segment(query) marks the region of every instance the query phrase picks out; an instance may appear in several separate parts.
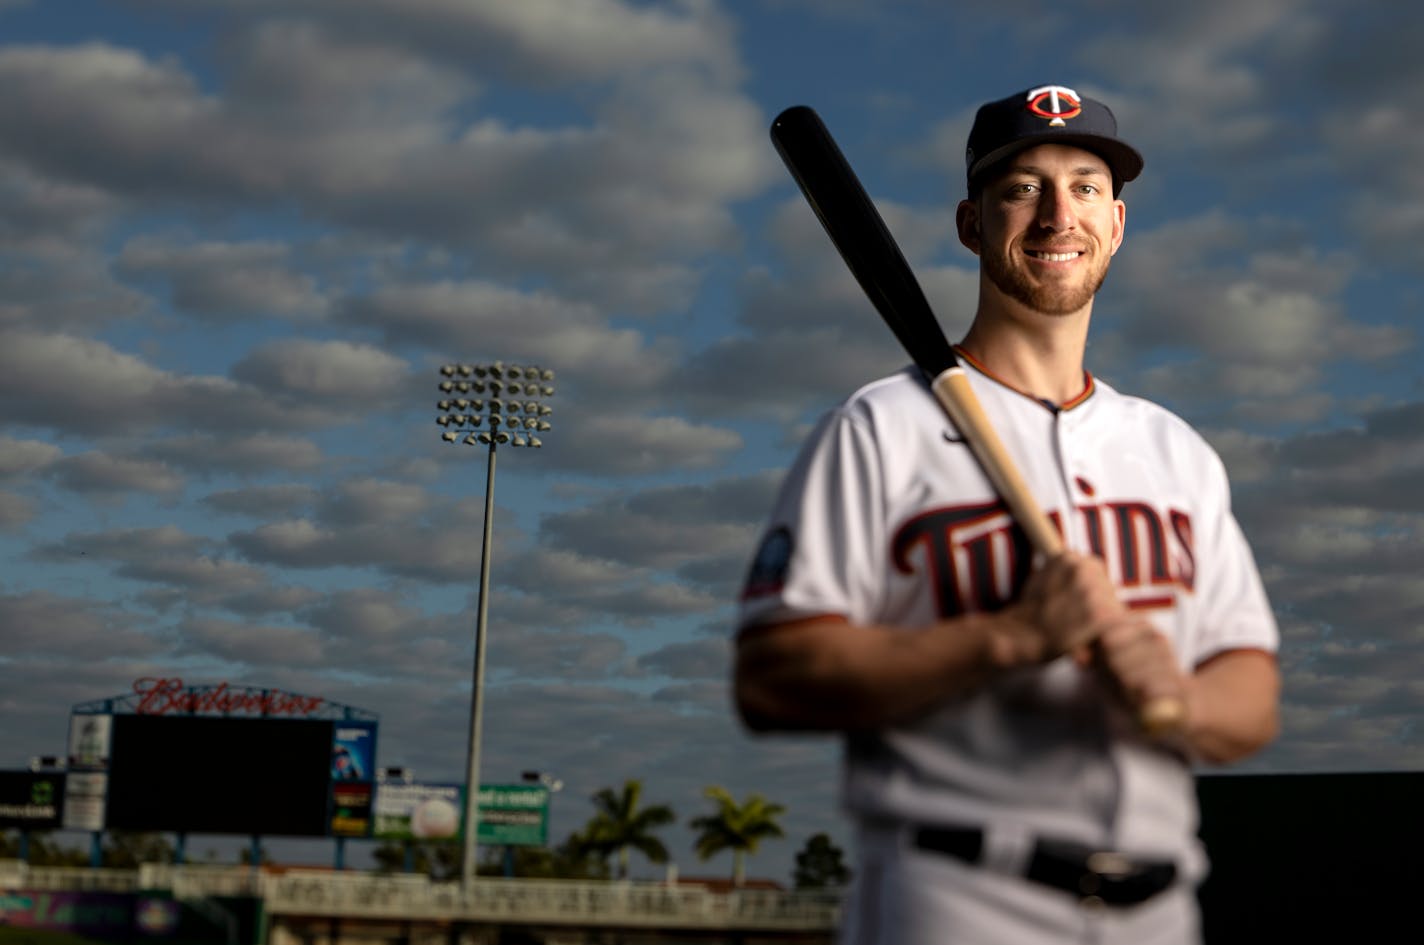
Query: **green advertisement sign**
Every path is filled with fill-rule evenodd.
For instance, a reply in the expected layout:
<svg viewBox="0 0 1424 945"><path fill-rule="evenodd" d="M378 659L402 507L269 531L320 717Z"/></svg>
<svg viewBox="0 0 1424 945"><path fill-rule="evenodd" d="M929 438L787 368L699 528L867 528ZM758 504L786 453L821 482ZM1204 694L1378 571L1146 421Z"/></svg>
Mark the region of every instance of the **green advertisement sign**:
<svg viewBox="0 0 1424 945"><path fill-rule="evenodd" d="M547 832L549 789L541 785L482 785L478 796L479 820L477 836L478 843L494 845L546 845Z"/></svg>

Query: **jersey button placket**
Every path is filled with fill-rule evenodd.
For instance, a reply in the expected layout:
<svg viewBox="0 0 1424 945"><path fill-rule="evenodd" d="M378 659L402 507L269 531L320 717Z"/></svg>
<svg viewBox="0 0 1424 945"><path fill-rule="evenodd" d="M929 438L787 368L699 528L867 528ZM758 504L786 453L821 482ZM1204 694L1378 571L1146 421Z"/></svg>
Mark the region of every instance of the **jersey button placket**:
<svg viewBox="0 0 1424 945"><path fill-rule="evenodd" d="M1076 424L1070 411L1059 410L1054 413L1053 424L1054 450L1057 476L1056 487L1057 494L1049 508L1058 508L1061 518L1060 525L1066 547L1075 550L1087 550L1088 543L1075 514L1078 498L1074 481L1074 430Z"/></svg>

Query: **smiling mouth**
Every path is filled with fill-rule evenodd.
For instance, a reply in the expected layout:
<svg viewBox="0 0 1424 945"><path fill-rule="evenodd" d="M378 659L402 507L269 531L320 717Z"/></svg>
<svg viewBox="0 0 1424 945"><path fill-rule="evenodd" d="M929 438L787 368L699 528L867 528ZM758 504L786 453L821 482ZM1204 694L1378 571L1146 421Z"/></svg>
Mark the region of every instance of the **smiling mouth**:
<svg viewBox="0 0 1424 945"><path fill-rule="evenodd" d="M1034 258L1051 262L1066 262L1077 258L1083 254L1082 251L1054 252L1047 251L1025 250L1026 254Z"/></svg>

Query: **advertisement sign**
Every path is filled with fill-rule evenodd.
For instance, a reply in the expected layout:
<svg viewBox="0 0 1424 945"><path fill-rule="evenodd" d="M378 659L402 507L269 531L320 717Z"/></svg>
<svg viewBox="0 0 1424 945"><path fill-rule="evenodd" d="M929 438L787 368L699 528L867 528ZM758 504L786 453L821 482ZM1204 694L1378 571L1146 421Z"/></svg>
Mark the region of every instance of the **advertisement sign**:
<svg viewBox="0 0 1424 945"><path fill-rule="evenodd" d="M372 801L373 785L368 782L338 782L333 785L333 805L331 825L331 835L342 837L366 837L370 835L372 824Z"/></svg>
<svg viewBox="0 0 1424 945"><path fill-rule="evenodd" d="M0 775L0 828L16 828L28 830L51 830L60 828L64 795L65 775L61 773L37 773L25 771L2 771Z"/></svg>
<svg viewBox="0 0 1424 945"><path fill-rule="evenodd" d="M66 930L94 935L128 935L134 929L133 898L124 894L108 893L0 889L0 926L29 929Z"/></svg>
<svg viewBox="0 0 1424 945"><path fill-rule="evenodd" d="M108 774L95 772L91 773L71 772L65 777L62 822L64 829L81 830L93 832L105 829L106 823L105 816L108 786Z"/></svg>
<svg viewBox="0 0 1424 945"><path fill-rule="evenodd" d="M167 935L175 931L181 923L182 916L180 904L172 899L153 897L139 897L134 904L134 922L138 931L146 937L151 937Z"/></svg>
<svg viewBox="0 0 1424 945"><path fill-rule="evenodd" d="M410 784L385 782L378 785L375 798L373 835L377 838L403 840L454 840L463 837L464 788L459 784Z"/></svg>
<svg viewBox="0 0 1424 945"><path fill-rule="evenodd" d="M335 722L315 719L115 714L105 817L106 830L280 836L329 836L332 817L332 756Z"/></svg>
<svg viewBox="0 0 1424 945"><path fill-rule="evenodd" d="M375 715L319 697L235 684L188 685L177 676L149 676L134 681L131 693L74 706L70 721L61 820L65 829L312 837L369 835L378 725ZM364 785L364 790L334 791L335 784ZM32 769L51 767L48 759L35 759Z"/></svg>
<svg viewBox="0 0 1424 945"><path fill-rule="evenodd" d="M384 839L440 841L461 839L463 835L464 786L452 784L402 784L382 783L377 786L373 836ZM549 789L543 785L483 785L479 791L477 841L482 844L515 846L522 845L541 846L547 844Z"/></svg>
<svg viewBox="0 0 1424 945"><path fill-rule="evenodd" d="M76 714L71 715L68 749L68 765L70 769L89 770L103 770L109 766L111 752L113 716L105 714Z"/></svg>
<svg viewBox="0 0 1424 945"><path fill-rule="evenodd" d="M541 785L482 785L477 799L478 809L477 841L482 844L501 845L546 845L549 789Z"/></svg>
<svg viewBox="0 0 1424 945"><path fill-rule="evenodd" d="M193 715L250 716L266 718L288 717L295 718L315 717L327 704L326 699L270 689L249 687L232 687L226 681L213 685L185 685L180 677L143 677L133 683L133 712L146 715Z"/></svg>
<svg viewBox="0 0 1424 945"><path fill-rule="evenodd" d="M335 722L332 752L332 764L331 777L333 781L370 781L374 780L376 747L375 726L368 722Z"/></svg>

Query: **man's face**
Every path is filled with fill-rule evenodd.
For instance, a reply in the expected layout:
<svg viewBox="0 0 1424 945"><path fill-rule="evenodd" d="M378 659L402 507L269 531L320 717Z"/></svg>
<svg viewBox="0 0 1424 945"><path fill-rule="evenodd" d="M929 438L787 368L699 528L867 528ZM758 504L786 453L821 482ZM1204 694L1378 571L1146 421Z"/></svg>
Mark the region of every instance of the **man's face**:
<svg viewBox="0 0 1424 945"><path fill-rule="evenodd" d="M978 200L961 202L958 215L960 240L980 256L983 273L997 290L1032 310L1049 315L1069 315L1088 308L1124 235L1125 205L1112 197L1112 176L1105 162L1091 152L1062 144L1045 144L1021 152L1010 160L1003 172L986 183Z"/></svg>

